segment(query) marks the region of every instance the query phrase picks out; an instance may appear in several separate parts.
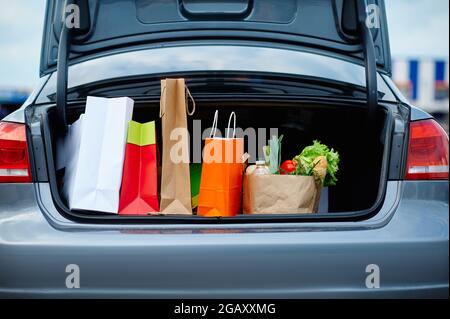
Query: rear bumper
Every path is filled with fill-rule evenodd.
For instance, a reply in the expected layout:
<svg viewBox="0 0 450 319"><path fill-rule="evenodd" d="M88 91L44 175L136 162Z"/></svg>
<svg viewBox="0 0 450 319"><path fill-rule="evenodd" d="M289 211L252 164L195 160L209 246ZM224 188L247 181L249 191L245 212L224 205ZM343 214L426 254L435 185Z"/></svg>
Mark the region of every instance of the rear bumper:
<svg viewBox="0 0 450 319"><path fill-rule="evenodd" d="M106 225L76 225L49 208L51 199L46 194L47 184L33 185L0 185L0 297L120 297L171 298L335 298L448 297L449 218L448 207L448 182L389 182L385 203L380 213L367 221L351 223L228 225L118 225L114 227ZM366 288L366 266L376 264L380 270L380 289ZM76 264L80 270L80 289L66 287L66 266Z"/></svg>

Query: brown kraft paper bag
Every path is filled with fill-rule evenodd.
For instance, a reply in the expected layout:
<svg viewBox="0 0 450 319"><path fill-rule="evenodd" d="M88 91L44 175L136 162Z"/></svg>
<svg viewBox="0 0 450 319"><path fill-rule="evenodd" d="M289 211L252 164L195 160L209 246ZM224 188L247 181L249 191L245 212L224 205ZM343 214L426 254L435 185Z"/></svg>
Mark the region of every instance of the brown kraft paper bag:
<svg viewBox="0 0 450 319"><path fill-rule="evenodd" d="M243 208L244 214L306 214L317 213L320 199L321 187L319 182L318 184L313 176L277 175L246 175L244 178L243 191Z"/></svg>
<svg viewBox="0 0 450 319"><path fill-rule="evenodd" d="M161 192L160 209L162 214L181 214L192 215L190 184L189 157L189 140L188 136L175 140L171 140L171 135L174 129L179 129L184 130L187 134L187 114L192 115L195 111L195 103L185 84L185 79L167 79L161 81L161 90L160 115L162 122L162 139L163 143L162 158L161 187ZM187 153L180 162L174 162L171 156L172 149L181 150L179 149L188 150L182 153ZM191 98L193 105L192 111L189 111L188 106L187 95Z"/></svg>

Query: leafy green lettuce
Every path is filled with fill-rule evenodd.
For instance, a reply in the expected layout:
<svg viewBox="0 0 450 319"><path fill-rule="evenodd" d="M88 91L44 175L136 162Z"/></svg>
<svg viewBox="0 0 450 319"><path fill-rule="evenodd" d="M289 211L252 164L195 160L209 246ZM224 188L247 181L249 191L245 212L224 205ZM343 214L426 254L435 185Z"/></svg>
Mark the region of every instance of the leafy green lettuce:
<svg viewBox="0 0 450 319"><path fill-rule="evenodd" d="M297 163L301 165L306 172L311 172L314 168L314 162L317 157L321 156L325 156L327 160L328 164L327 169L327 174L324 183L324 187L335 186L338 180L336 176L340 160L338 152L334 151L334 149L330 150L327 146L316 140L315 140L312 145L305 148L300 155L296 156L294 159Z"/></svg>

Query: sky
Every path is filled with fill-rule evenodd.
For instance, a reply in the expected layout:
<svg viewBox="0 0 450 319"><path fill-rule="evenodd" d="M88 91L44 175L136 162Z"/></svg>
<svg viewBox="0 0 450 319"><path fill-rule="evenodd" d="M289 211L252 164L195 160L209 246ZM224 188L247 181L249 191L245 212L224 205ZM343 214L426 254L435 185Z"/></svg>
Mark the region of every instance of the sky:
<svg viewBox="0 0 450 319"><path fill-rule="evenodd" d="M42 29L46 0L0 0L0 88L12 88L31 89L36 85L39 78L39 64L42 34ZM449 50L449 0L386 0L391 47L393 57L415 57L448 58Z"/></svg>

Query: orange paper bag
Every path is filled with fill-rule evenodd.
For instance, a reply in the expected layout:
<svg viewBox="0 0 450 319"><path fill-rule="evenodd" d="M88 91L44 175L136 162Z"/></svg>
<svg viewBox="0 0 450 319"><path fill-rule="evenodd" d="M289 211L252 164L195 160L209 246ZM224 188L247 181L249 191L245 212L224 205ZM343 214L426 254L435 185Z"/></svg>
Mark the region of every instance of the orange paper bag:
<svg viewBox="0 0 450 319"><path fill-rule="evenodd" d="M231 217L236 215L239 211L241 207L242 185L242 181L244 165L242 161L244 150L244 138L235 138L236 116L234 112L231 114L226 138L216 138L217 122L218 112L216 111L211 137L205 140L199 198L198 215L208 217ZM234 116L234 127L232 137L229 137L230 131L230 123Z"/></svg>

